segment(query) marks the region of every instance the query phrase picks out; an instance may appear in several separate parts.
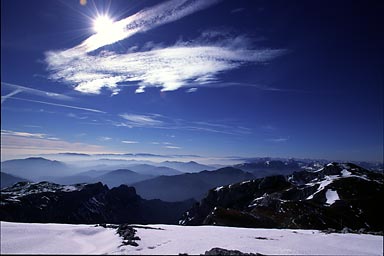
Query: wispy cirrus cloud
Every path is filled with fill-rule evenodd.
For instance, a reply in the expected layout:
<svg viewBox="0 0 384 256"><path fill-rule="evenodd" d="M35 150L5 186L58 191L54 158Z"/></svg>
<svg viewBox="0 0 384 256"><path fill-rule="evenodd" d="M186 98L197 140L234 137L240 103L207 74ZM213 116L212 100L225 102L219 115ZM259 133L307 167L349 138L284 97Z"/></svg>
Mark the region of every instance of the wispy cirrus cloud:
<svg viewBox="0 0 384 256"><path fill-rule="evenodd" d="M21 132L8 130L1 130L1 136L16 136L20 137L37 138L46 138L47 136L47 134L39 133Z"/></svg>
<svg viewBox="0 0 384 256"><path fill-rule="evenodd" d="M73 113L68 113L67 116L73 118L81 120L89 119L88 118L87 116L80 116Z"/></svg>
<svg viewBox="0 0 384 256"><path fill-rule="evenodd" d="M285 142L289 140L289 137L281 137L277 138L273 138L267 139L265 140L271 142L275 143L278 143Z"/></svg>
<svg viewBox="0 0 384 256"><path fill-rule="evenodd" d="M50 78L54 80L63 82L72 85L76 91L89 94L100 94L102 89L106 88L112 91L112 95L118 94L123 86L136 86L136 93L143 93L147 87L160 87L162 91L172 91L183 87L192 88L187 92L194 92L200 86L222 86L219 76L223 73L251 63L265 63L283 54L286 51L279 49L252 49L249 45L250 40L243 36L236 36L230 35L218 36L218 32L206 32L194 42L179 42L172 46L166 47L162 46L149 50L144 47L139 51L137 46L130 52L120 53L105 51L93 52L101 47L118 42L140 32L144 32L164 24L175 21L195 12L208 7L217 2L213 0L182 1L173 0L142 11L126 18L115 22L112 28L105 32L93 35L79 45L67 50L46 52L45 60L51 73ZM228 84L225 86L232 86L235 84Z"/></svg>
<svg viewBox="0 0 384 256"><path fill-rule="evenodd" d="M112 140L112 138L110 137L105 136L101 136L97 138L98 140L103 142Z"/></svg>
<svg viewBox="0 0 384 256"><path fill-rule="evenodd" d="M155 129L178 130L191 131L202 132L219 133L231 135L244 135L252 133L252 129L245 127L237 125L230 125L226 120L225 124L223 123L208 122L198 121L188 121L183 119L177 118L172 118L164 115L156 114L131 114L125 113L118 116L122 119L121 120L112 122L112 125L119 127L123 127L134 128L138 127ZM151 142L155 144L159 142Z"/></svg>
<svg viewBox="0 0 384 256"><path fill-rule="evenodd" d="M230 14L231 13L232 14L242 12L246 9L244 8L238 8L231 10Z"/></svg>
<svg viewBox="0 0 384 256"><path fill-rule="evenodd" d="M147 115L129 114L126 113L118 115L126 121L120 125L122 126L135 127L148 127L159 126L163 125L164 122L158 119L159 115L151 114L153 115Z"/></svg>
<svg viewBox="0 0 384 256"><path fill-rule="evenodd" d="M11 155L36 154L47 153L56 153L66 151L75 151L99 153L100 152L105 152L107 151L104 147L97 145L88 144L79 142L70 142L63 140L59 138L53 137L47 134L39 133L34 133L23 131L1 130L1 150L2 156L7 157Z"/></svg>
<svg viewBox="0 0 384 256"><path fill-rule="evenodd" d="M218 83L218 75L223 72L235 69L247 63L264 63L281 55L284 50L274 49L253 50L245 49L238 49L222 46L195 44L197 45L180 46L178 45L149 51L120 54L109 52L104 52L98 55L85 55L80 58L63 58L60 53L48 52L46 60L49 65L49 70L53 72L50 77L55 80L75 85L74 89L80 92L91 94L99 94L102 88L108 88L115 94L119 93L121 86L138 86L135 93L142 93L146 87L161 87L163 91L170 91L185 87L213 86L218 85L223 86Z"/></svg>

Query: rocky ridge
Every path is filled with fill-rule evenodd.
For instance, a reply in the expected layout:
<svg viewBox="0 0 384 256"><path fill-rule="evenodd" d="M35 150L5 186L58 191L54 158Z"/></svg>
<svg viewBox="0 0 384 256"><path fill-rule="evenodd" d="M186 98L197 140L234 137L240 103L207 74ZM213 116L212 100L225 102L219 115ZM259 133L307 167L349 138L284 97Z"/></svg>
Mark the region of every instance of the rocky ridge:
<svg viewBox="0 0 384 256"><path fill-rule="evenodd" d="M141 224L156 223L160 223L175 224L183 212L193 205L194 200L188 200L181 202L164 202L160 200L146 200L137 195L135 188L124 185L110 189L101 183L89 184L80 184L68 186L60 185L48 182L33 183L27 182L19 182L13 186L1 190L0 203L0 220L6 221L23 222L54 223L82 223L86 224L107 223L137 223Z"/></svg>
<svg viewBox="0 0 384 256"><path fill-rule="evenodd" d="M383 231L382 217L383 211L376 206L384 196L384 174L370 171L351 163L330 163L317 171L299 171L287 176L279 175L257 179L211 189L206 197L185 213L179 223L183 225L216 225L246 227L273 228L329 229L340 230L347 228L351 230L374 231Z"/></svg>

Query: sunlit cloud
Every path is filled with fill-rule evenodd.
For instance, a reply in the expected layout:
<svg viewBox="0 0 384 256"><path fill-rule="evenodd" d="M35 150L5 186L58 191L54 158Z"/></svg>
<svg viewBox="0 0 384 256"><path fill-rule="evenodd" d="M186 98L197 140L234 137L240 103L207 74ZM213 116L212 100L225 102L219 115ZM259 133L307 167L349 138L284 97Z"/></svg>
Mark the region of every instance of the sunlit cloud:
<svg viewBox="0 0 384 256"><path fill-rule="evenodd" d="M112 44L129 37L135 34L145 32L156 27L178 20L186 16L204 9L220 1L216 0L199 0L195 1L185 0L171 0L143 10L126 18L114 22L109 27L109 28L93 35L88 38L79 45L71 49L66 51L66 55L74 55L93 51L103 46Z"/></svg>
<svg viewBox="0 0 384 256"><path fill-rule="evenodd" d="M190 88L185 92L191 93L195 92L199 89L192 87L194 88Z"/></svg>
<svg viewBox="0 0 384 256"><path fill-rule="evenodd" d="M165 146L162 148L171 149L181 149L181 147L175 146Z"/></svg>
<svg viewBox="0 0 384 256"><path fill-rule="evenodd" d="M120 54L110 52L97 55L85 55L80 58L67 59L59 56L61 54L51 52L47 54L46 60L49 64L49 69L54 72L50 77L55 80L62 81L75 85L75 90L85 93L92 94L99 94L102 88L106 88L110 90L115 94L119 93L121 86L138 86L136 93L142 93L146 87L161 87L163 91L172 91L184 86L196 88L200 86L214 85L218 83L218 77L222 72L235 69L247 63L263 63L281 55L283 51L275 49L252 50L246 49L236 49L222 46L206 45L192 45L188 46L175 46L143 52Z"/></svg>
<svg viewBox="0 0 384 256"><path fill-rule="evenodd" d="M56 141L60 140L60 138L54 137L47 137L48 140L56 140Z"/></svg>
<svg viewBox="0 0 384 256"><path fill-rule="evenodd" d="M120 142L123 142L121 143L130 144L136 144L140 142L136 141L124 140Z"/></svg>
<svg viewBox="0 0 384 256"><path fill-rule="evenodd" d="M126 53L118 53L104 50L97 52L92 52L103 46L115 43L140 32L144 32L160 25L175 21L197 11L208 7L218 1L185 1L173 0L142 11L124 19L113 22L110 29L94 34L79 45L67 50L46 52L46 60L51 79L72 85L76 91L89 94L100 94L103 88L110 90L114 96L119 93L122 87L132 86L136 87L136 93L143 93L147 87L159 87L163 91L172 91L183 87L190 88L187 92L193 92L203 86L223 86L220 82L220 74L235 69L247 64L258 63L265 63L283 54L285 50L277 49L250 49L249 44L250 40L244 36L229 35L220 31L205 31L202 36L198 38L193 42L178 42L174 45L166 47L161 45L153 48L145 45L141 48L135 46Z"/></svg>

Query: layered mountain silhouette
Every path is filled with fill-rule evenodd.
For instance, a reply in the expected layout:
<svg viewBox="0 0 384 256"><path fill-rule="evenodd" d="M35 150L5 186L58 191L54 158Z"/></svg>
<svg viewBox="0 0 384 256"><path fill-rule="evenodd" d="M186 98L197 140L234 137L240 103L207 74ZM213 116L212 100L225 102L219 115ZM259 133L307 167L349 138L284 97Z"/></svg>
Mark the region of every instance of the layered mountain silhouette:
<svg viewBox="0 0 384 256"><path fill-rule="evenodd" d="M12 175L6 173L0 172L1 189L6 187L11 186L16 183L22 181L28 181L28 180L23 178Z"/></svg>
<svg viewBox="0 0 384 256"><path fill-rule="evenodd" d="M137 223L145 224L154 223L160 223L175 224L183 212L190 208L194 201L190 200L172 203L159 200L145 200L138 196L134 188L124 185L110 189L101 183L89 184L65 185L60 185L48 182L33 183L25 182L19 182L12 186L2 190L0 200L1 205L0 212L0 220L5 221L23 222L58 223Z"/></svg>
<svg viewBox="0 0 384 256"><path fill-rule="evenodd" d="M179 224L188 225L216 225L246 227L269 228L334 229L340 230L346 228L357 230L383 231L383 211L379 206L384 194L384 174L370 171L351 163L331 163L316 171L300 171L288 176L279 175L266 177L211 189L206 197L185 213Z"/></svg>
<svg viewBox="0 0 384 256"><path fill-rule="evenodd" d="M41 180L42 177L48 177L46 176L57 177L72 174L70 169L67 165L62 162L54 160L50 160L40 157L29 157L31 158L22 159L8 160L1 163L1 171L12 175L22 177L26 179L34 181Z"/></svg>
<svg viewBox="0 0 384 256"><path fill-rule="evenodd" d="M162 175L173 173L179 174L182 173L170 168L153 166L145 164L145 165L130 166L129 169L105 170L92 170L84 172L74 175L62 177L52 177L48 180L56 183L66 185L78 183L94 183L101 182L108 185L110 187L115 187L119 186L123 184L128 185L145 180L146 180Z"/></svg>
<svg viewBox="0 0 384 256"><path fill-rule="evenodd" d="M213 170L217 168L211 166L198 163L194 161L185 162L173 161L163 161L165 162L161 162L159 165L175 169L185 173L191 173L200 172L206 170Z"/></svg>
<svg viewBox="0 0 384 256"><path fill-rule="evenodd" d="M147 199L160 199L166 201L179 201L193 198L198 200L204 197L208 190L217 186L225 185L255 178L252 174L243 171L232 167L227 167L212 171L204 171L197 173L189 173L172 176L162 176L136 183L132 184L136 189L138 194Z"/></svg>

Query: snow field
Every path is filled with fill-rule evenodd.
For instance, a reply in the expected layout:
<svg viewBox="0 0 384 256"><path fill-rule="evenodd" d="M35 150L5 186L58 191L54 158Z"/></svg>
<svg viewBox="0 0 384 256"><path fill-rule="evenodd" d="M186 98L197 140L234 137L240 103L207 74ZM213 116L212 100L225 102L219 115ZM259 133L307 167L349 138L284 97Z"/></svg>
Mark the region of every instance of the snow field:
<svg viewBox="0 0 384 256"><path fill-rule="evenodd" d="M188 226L166 225L139 225L139 227L151 227L156 229L135 228L141 240L137 241L140 246L120 246L123 240L116 233L115 229L96 227L92 225L48 224L36 224L1 222L1 254L131 254L138 254L177 255L182 252L194 255L202 254L215 247L240 251L267 254L302 255L382 255L383 249L383 237L364 234L342 234L334 233L328 234L315 230L262 229L241 228L212 226Z"/></svg>
<svg viewBox="0 0 384 256"><path fill-rule="evenodd" d="M151 227L165 229L163 230L143 229L137 228L137 235L142 239L138 242L139 246L135 248L131 247L126 247L125 253L132 254L173 254L186 253L195 255L200 254L215 247L263 254L306 255L381 255L383 248L383 238L379 236L355 234L326 234L316 230L298 230L276 229L258 229L212 226L186 226L164 225L148 225Z"/></svg>
<svg viewBox="0 0 384 256"><path fill-rule="evenodd" d="M0 254L101 254L110 253L117 250L116 248L121 244L122 240L116 233L116 230L108 229L101 227L95 227L91 225L52 224L22 223L1 222L1 241Z"/></svg>

